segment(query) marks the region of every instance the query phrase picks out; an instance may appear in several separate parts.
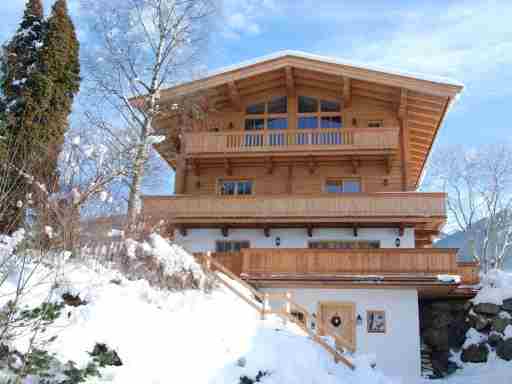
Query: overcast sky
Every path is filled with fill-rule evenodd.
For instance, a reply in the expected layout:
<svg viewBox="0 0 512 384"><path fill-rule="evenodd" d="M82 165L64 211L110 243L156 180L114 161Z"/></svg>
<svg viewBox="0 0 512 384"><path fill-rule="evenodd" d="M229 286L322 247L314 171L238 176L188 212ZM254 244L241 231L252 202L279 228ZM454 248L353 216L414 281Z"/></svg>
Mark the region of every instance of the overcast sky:
<svg viewBox="0 0 512 384"><path fill-rule="evenodd" d="M465 89L457 105L450 111L435 145L463 144L473 146L482 143L493 143L511 139L510 98L512 91L512 0L494 1L434 0L426 1L358 0L224 0L218 17L208 54L207 67L211 70L281 50L289 49L365 62L391 68L449 77L464 83ZM5 41L15 31L23 10L25 0L5 0L0 7L0 40ZM70 8L81 40L87 39L86 25L81 24L79 0L69 0ZM45 0L45 8L49 8L52 2Z"/></svg>

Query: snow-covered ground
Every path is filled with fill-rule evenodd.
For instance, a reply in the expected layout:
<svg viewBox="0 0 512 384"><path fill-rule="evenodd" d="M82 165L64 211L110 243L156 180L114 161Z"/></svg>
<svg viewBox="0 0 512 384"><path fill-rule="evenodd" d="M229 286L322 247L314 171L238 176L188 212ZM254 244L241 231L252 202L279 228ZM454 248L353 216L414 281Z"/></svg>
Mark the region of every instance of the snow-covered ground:
<svg viewBox="0 0 512 384"><path fill-rule="evenodd" d="M62 361L74 360L80 368L90 361L89 353L96 343L104 343L117 352L122 361L123 366L101 368L102 378L90 378L86 383L153 384L186 383L191 384L238 384L243 375L254 379L260 371L269 373L259 382L270 384L318 383L387 384L398 383L385 377L363 357L355 358L357 368L354 372L340 364L335 364L330 355L293 325L285 325L273 316L262 322L257 312L228 290L216 287L211 293L194 290L179 292L163 291L150 286L145 280L129 281L118 272L98 266L92 268L79 264L67 262L58 277L59 285L52 300L58 300L63 293L79 294L88 304L76 307L66 306L61 316L49 330L46 336L57 335L57 339L46 347ZM512 376L512 364L491 356L489 364L467 364L450 378L440 381L449 384L496 383L509 383ZM38 283L23 300L27 305L36 306L45 300L52 278L43 267L33 281ZM5 304L14 288L12 280L0 287L0 305ZM18 339L17 346L22 350L26 340ZM48 276L47 284L41 284L41 276ZM418 379L418 383L425 384L428 380ZM411 380L403 380L403 384L410 384Z"/></svg>
<svg viewBox="0 0 512 384"><path fill-rule="evenodd" d="M89 379L88 383L147 384L192 383L238 384L242 375L253 378L261 371L269 372L260 382L270 384L323 383L383 384L392 383L379 372L369 367L369 363L362 358L356 362L360 368L354 371L335 363L327 352L308 338L294 325L285 326L274 316L262 322L257 312L229 291L218 287L206 295L200 291L166 292L153 288L145 280L129 281L113 271L105 269L92 270L81 265L67 263L55 298L66 292L77 294L88 304L76 307L66 306L62 315L48 332L59 336L48 348L50 352L55 352L61 361L74 360L79 366L85 366L90 359L89 353L97 342L104 343L117 352L123 363L122 367L108 367L101 370L102 378ZM26 302L34 306L46 298L47 287L39 283L31 292ZM9 286L3 284L2 290L5 294ZM22 348L24 342L20 339L17 344Z"/></svg>

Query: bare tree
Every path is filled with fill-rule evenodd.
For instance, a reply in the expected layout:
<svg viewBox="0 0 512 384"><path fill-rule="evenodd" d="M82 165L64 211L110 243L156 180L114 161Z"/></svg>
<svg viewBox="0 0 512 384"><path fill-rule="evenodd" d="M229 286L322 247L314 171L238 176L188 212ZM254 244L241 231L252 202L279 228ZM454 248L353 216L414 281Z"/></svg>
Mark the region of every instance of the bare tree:
<svg viewBox="0 0 512 384"><path fill-rule="evenodd" d="M444 148L435 152L429 164L428 175L424 183L424 188L444 191L448 194L447 207L449 218L449 223L454 229L464 232L472 257L480 263L484 274L491 268L502 268L506 258L512 251L512 147L508 144L499 144L491 146L483 146L476 149L467 149L460 147L454 147Z"/></svg>
<svg viewBox="0 0 512 384"><path fill-rule="evenodd" d="M85 4L84 8L90 11L95 20L93 31L99 39L99 46L88 51L92 54L88 61L87 69L92 81L94 90L119 118L116 122L118 126L113 135L121 139L120 147L131 148L124 153L130 158L130 167L127 212L128 225L133 228L141 208L140 198L142 181L151 146L164 138L155 136L154 123L165 113L160 104L162 89L183 80L197 67L198 59L203 52L208 30L209 17L215 11L213 0L122 0L105 3L92 0L82 0ZM124 127L125 131L120 131L119 126Z"/></svg>

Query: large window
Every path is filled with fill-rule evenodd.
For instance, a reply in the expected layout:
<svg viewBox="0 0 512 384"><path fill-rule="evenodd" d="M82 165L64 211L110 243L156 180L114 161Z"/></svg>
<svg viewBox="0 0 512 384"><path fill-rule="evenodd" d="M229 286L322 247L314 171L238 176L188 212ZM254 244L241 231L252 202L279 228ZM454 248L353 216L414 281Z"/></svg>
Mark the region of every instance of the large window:
<svg viewBox="0 0 512 384"><path fill-rule="evenodd" d="M343 124L341 114L341 103L336 100L328 100L306 96L298 96L298 129L313 129L320 128L331 129L342 128Z"/></svg>
<svg viewBox="0 0 512 384"><path fill-rule="evenodd" d="M221 195L251 195L253 192L253 184L252 180L219 180L219 190Z"/></svg>
<svg viewBox="0 0 512 384"><path fill-rule="evenodd" d="M268 129L286 129L288 126L287 105L288 101L287 96L277 96L272 98L268 101L251 104L246 107L245 130L259 130L267 128Z"/></svg>
<svg viewBox="0 0 512 384"><path fill-rule="evenodd" d="M366 241L336 240L320 240L318 241L310 241L307 247L314 249L371 249L380 248L380 241Z"/></svg>
<svg viewBox="0 0 512 384"><path fill-rule="evenodd" d="M216 244L216 252L238 252L242 249L251 247L249 241L217 241Z"/></svg>
<svg viewBox="0 0 512 384"><path fill-rule="evenodd" d="M329 193L356 193L361 192L361 183L359 179L331 179L326 181L325 187L325 191Z"/></svg>

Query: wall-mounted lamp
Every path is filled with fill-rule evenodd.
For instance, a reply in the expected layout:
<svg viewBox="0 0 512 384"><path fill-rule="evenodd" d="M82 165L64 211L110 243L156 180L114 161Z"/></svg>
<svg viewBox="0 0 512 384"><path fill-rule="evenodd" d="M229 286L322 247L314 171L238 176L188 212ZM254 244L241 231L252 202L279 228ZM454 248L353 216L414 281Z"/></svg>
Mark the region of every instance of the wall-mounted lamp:
<svg viewBox="0 0 512 384"><path fill-rule="evenodd" d="M358 326L361 326L363 322L362 316L359 313L357 316L356 322Z"/></svg>
<svg viewBox="0 0 512 384"><path fill-rule="evenodd" d="M281 243L281 241L280 237L276 237L275 239L275 243L276 247L279 247Z"/></svg>
<svg viewBox="0 0 512 384"><path fill-rule="evenodd" d="M395 240L395 245L397 248L400 247L401 243L400 237L399 239L398 236Z"/></svg>

